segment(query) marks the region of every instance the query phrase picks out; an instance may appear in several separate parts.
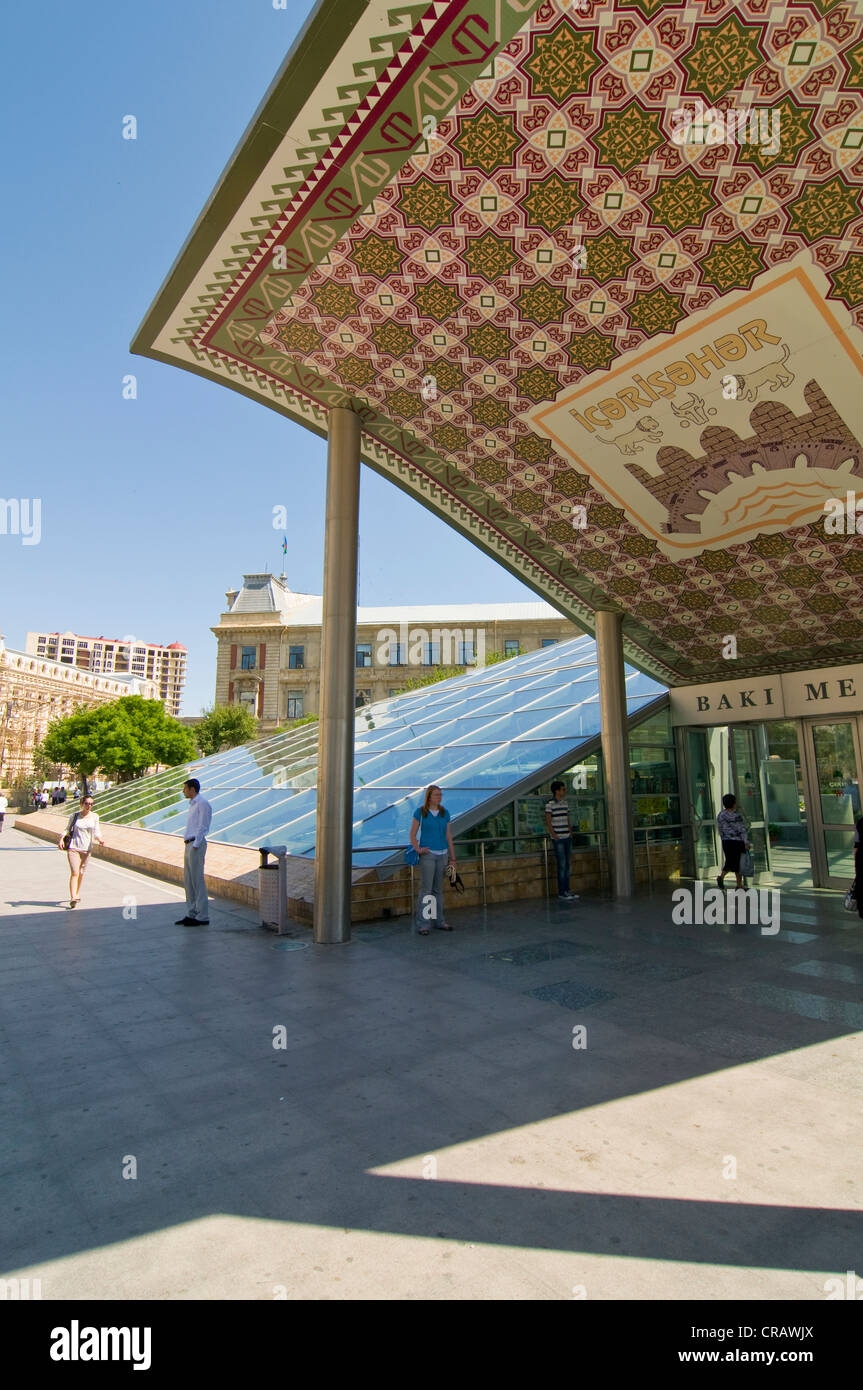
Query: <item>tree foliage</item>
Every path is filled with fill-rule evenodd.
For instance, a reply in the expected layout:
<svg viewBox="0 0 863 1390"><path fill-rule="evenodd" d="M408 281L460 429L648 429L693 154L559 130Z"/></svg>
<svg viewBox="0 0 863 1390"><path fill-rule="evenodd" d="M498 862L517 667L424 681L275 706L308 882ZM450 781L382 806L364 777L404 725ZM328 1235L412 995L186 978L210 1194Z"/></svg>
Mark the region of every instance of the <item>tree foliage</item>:
<svg viewBox="0 0 863 1390"><path fill-rule="evenodd" d="M196 758L197 751L191 731L166 714L162 702L135 696L127 696L94 708L81 708L64 718L51 723L39 749L47 759L73 767L84 778L98 772L121 781L141 774L149 767L159 764L173 766Z"/></svg>
<svg viewBox="0 0 863 1390"><path fill-rule="evenodd" d="M55 761L45 755L40 745L34 749L32 757L32 777L26 780L35 780L39 782L48 781L56 781L61 779L64 771L63 764Z"/></svg>
<svg viewBox="0 0 863 1390"><path fill-rule="evenodd" d="M251 741L257 737L257 722L254 716L244 705L222 705L203 710L204 719L194 726L192 732L202 755L207 756Z"/></svg>
<svg viewBox="0 0 863 1390"><path fill-rule="evenodd" d="M467 669L476 669L475 667L438 665L427 670L426 674L414 677L409 680L397 690L397 695L425 687L458 676L464 675ZM484 666L490 666L513 658L499 652L492 652L485 655Z"/></svg>
<svg viewBox="0 0 863 1390"><path fill-rule="evenodd" d="M464 666L436 666L429 669L426 674L414 677L405 682L395 693L401 694L428 686L464 674L466 669Z"/></svg>

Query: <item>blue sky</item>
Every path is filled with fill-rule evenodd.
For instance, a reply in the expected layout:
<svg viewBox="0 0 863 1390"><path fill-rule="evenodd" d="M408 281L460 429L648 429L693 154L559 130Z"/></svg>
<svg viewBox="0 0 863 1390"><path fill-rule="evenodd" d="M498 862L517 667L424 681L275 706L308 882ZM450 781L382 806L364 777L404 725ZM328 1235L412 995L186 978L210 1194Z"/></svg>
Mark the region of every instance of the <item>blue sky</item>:
<svg viewBox="0 0 863 1390"><path fill-rule="evenodd" d="M321 592L326 443L263 407L211 382L129 353L130 340L312 5L300 0L277 12L269 0L156 0L133 6L92 0L83 8L52 0L5 11L6 64L0 101L5 131L3 244L6 311L2 497L42 499L40 544L24 545L22 535L0 534L0 629L8 646L22 647L28 630L55 629L186 644L190 655L183 714L195 714L213 698L216 641L210 630L244 572L282 569L281 534L272 529L273 506L288 508L286 572L292 589ZM361 473L361 604L530 600L535 595L425 509L364 467ZM138 399L122 399L122 379L130 371L138 377ZM122 119L130 113L138 119L137 141L122 139Z"/></svg>

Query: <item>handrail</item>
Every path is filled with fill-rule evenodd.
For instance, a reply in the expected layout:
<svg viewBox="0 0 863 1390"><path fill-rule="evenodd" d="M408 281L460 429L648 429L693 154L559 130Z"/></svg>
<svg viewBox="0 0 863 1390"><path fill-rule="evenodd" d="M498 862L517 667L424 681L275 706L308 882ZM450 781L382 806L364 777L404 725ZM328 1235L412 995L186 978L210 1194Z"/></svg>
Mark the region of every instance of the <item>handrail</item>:
<svg viewBox="0 0 863 1390"><path fill-rule="evenodd" d="M488 905L488 896L486 848L490 842L540 841L542 850L542 874L546 898L550 897L549 850L550 838L546 832L514 833L510 835L457 838L456 845L460 847L479 846L479 853L466 861L476 868L483 907ZM646 851L648 884L653 885L653 868L651 860L651 836L656 836L658 832L679 832L672 836L670 843L685 844L688 836L691 841L691 829L680 822L669 825L633 827L633 836L640 836ZM573 846L576 855L581 849L590 848L598 853L600 890L610 885L608 830L574 832L596 842L590 846ZM395 845L367 846L351 851L352 863L359 855L403 850L407 847L401 842ZM387 878L404 864L360 865L371 873L388 871ZM408 893L411 899L415 897L416 881L416 866L410 864ZM386 892L380 899L365 899L372 902L388 900ZM654 840L654 846L658 847L664 841Z"/></svg>
<svg viewBox="0 0 863 1390"><path fill-rule="evenodd" d="M528 832L515 831L498 836L470 837L455 837L455 846L484 845L508 841L517 841L532 840L547 841L549 837L546 832ZM402 851L409 847L404 840L394 844L352 847L352 857L359 854ZM633 827L633 834L647 837L660 831L677 830L687 832L689 828L681 823L668 825ZM599 830L585 831L575 830L574 834L607 841L608 830ZM580 846L573 846L576 851Z"/></svg>

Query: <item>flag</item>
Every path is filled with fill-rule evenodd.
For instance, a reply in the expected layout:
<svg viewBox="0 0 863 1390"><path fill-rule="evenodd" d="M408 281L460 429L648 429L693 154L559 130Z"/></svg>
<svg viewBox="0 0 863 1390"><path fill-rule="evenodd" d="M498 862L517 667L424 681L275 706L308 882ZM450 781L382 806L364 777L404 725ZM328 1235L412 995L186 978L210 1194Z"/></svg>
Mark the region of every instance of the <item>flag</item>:
<svg viewBox="0 0 863 1390"><path fill-rule="evenodd" d="M285 554L287 553L287 540L285 536L282 545L282 553Z"/></svg>

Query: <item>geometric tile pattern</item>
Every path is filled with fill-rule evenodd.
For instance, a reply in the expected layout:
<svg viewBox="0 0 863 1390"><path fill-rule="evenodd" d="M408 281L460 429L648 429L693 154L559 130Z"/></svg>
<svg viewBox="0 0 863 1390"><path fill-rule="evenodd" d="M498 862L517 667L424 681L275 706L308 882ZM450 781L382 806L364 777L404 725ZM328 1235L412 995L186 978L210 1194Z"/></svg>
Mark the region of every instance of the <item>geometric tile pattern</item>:
<svg viewBox="0 0 863 1390"><path fill-rule="evenodd" d="M565 0L520 4L518 23L490 0L454 29L460 6L413 6L396 60L377 68L377 82L351 90L342 130L295 179L233 246L209 292L192 295L175 311L170 344L203 371L282 407L321 433L328 405L354 402L366 412L365 458L418 494L433 495L439 511L582 622L608 601L623 609L629 659L672 684L727 675L718 638L737 633L739 675L863 659L863 567L858 536L829 535L815 522L673 562L535 430L528 412L574 385L607 372L619 356L649 343L803 253L828 281L827 300L863 329L863 12L848 0L716 0L696 6L645 0L591 0L576 10ZM728 115L751 107L781 115L778 146L761 137L674 143L672 111L700 103ZM278 271L274 250L291 228L287 214L328 177L327 212ZM420 139L411 125L405 75L431 91L449 83ZM363 179L347 161L361 117L378 110L390 113L361 151ZM584 511L583 535L571 524L575 504ZM443 63L443 25L456 53ZM837 421L854 446L854 421Z"/></svg>

